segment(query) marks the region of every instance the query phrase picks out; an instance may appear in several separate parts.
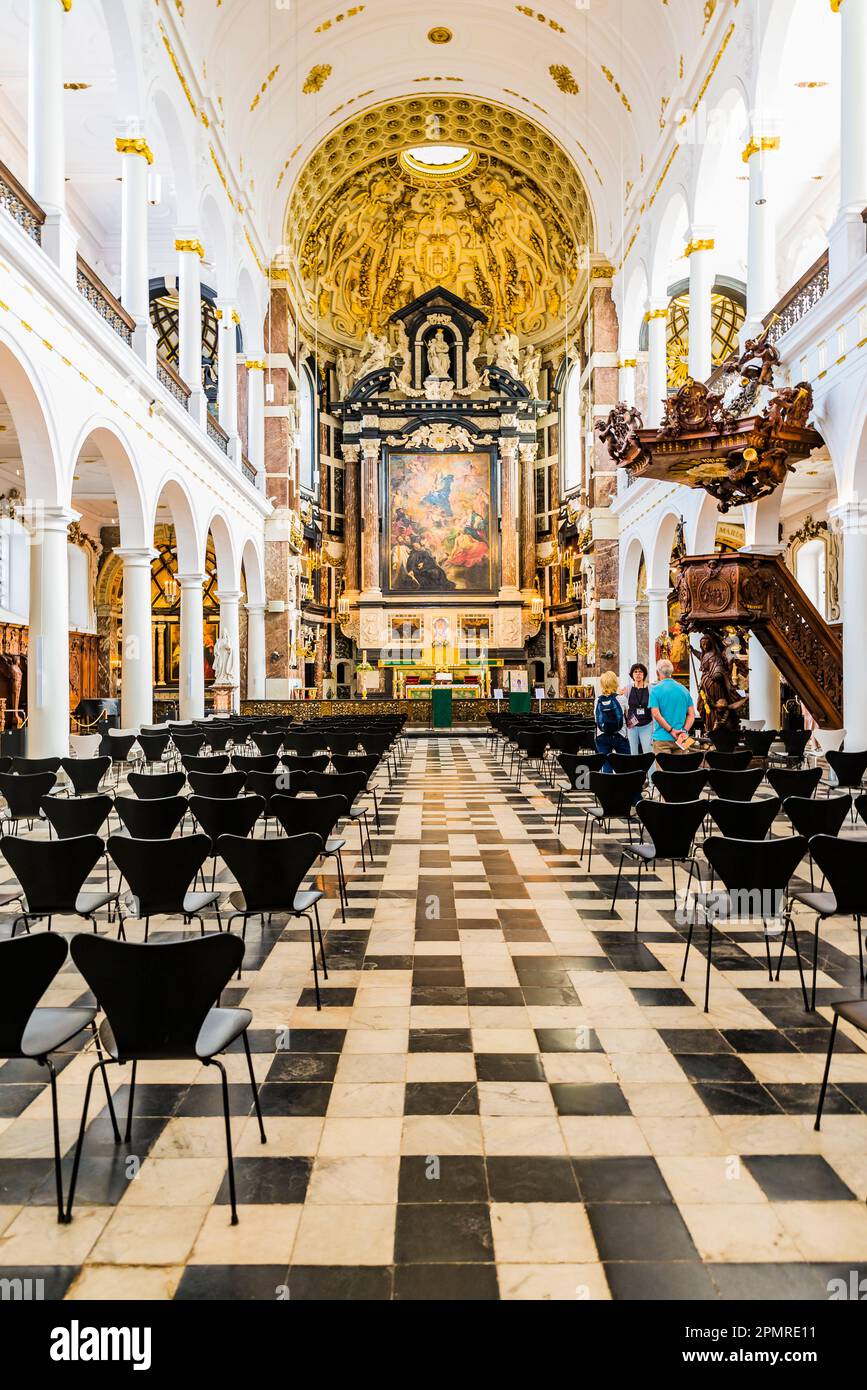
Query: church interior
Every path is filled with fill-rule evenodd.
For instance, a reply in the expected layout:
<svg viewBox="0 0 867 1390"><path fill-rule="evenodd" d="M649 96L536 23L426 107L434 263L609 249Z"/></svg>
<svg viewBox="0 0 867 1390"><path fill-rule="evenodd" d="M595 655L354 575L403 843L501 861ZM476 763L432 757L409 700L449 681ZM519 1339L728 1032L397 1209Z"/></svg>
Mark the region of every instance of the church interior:
<svg viewBox="0 0 867 1390"><path fill-rule="evenodd" d="M0 20L0 950L13 1006L0 1040L0 1284L3 1298L57 1302L344 1301L856 1302L867 1267L867 1032L860 857L867 842L867 502L867 0L546 0L546 9L492 0L337 5L313 0L6 0Z"/></svg>

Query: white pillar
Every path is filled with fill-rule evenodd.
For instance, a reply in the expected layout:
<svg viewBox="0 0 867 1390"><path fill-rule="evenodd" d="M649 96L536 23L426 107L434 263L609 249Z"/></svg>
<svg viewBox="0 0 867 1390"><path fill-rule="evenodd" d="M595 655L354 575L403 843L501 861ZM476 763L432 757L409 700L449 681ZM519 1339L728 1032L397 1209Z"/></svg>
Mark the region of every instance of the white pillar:
<svg viewBox="0 0 867 1390"><path fill-rule="evenodd" d="M662 418L667 390L667 336L668 304L651 303L645 316L648 327L648 351L647 382L648 398L646 423L648 428L659 426Z"/></svg>
<svg viewBox="0 0 867 1390"><path fill-rule="evenodd" d="M620 400L631 406L635 406L635 372L638 360L634 358L622 359L618 364L619 370L618 395Z"/></svg>
<svg viewBox="0 0 867 1390"><path fill-rule="evenodd" d="M621 600L618 605L620 614L620 637L619 670L620 674L625 677L628 673L630 667L638 658L636 610L638 605L636 600L627 601Z"/></svg>
<svg viewBox="0 0 867 1390"><path fill-rule="evenodd" d="M689 283L689 374L694 380L704 382L710 376L712 369L712 320L711 295L714 279L714 241L707 229L693 226L689 242L684 253L689 259L690 272Z"/></svg>
<svg viewBox="0 0 867 1390"><path fill-rule="evenodd" d="M203 718L205 709L204 690L203 627L203 584L206 578L202 573L176 575L181 590L180 621L179 711L181 719Z"/></svg>
<svg viewBox="0 0 867 1390"><path fill-rule="evenodd" d="M741 331L741 343L762 331L762 320L776 302L776 266L775 221L772 208L767 199L766 178L766 161L768 155L780 148L780 136L753 136L744 150L742 157L748 168L749 186L746 319Z"/></svg>
<svg viewBox="0 0 867 1390"><path fill-rule="evenodd" d="M867 504L854 502L834 509L832 515L840 533L842 544L842 615L844 722L846 730L845 746L848 751L867 750L867 645L863 620L867 582Z"/></svg>
<svg viewBox="0 0 867 1390"><path fill-rule="evenodd" d="M757 636L751 632L749 636L749 720L763 719L767 730L780 728L780 673L765 650Z"/></svg>
<svg viewBox="0 0 867 1390"><path fill-rule="evenodd" d="M247 700L264 700L266 692L265 614L266 608L265 603L253 604L247 603L246 608L248 619L247 650Z"/></svg>
<svg viewBox="0 0 867 1390"><path fill-rule="evenodd" d="M206 410L207 404L202 382L202 350L201 261L204 256L204 249L195 234L181 235L183 229L179 229L174 245L178 256L179 340L179 373L191 390L188 411L204 429L206 422Z"/></svg>
<svg viewBox="0 0 867 1390"><path fill-rule="evenodd" d="M67 756L69 751L70 704L69 655L68 526L79 514L63 508L23 508L20 517L27 531L29 554L29 577L28 722L27 750L30 757Z"/></svg>
<svg viewBox="0 0 867 1390"><path fill-rule="evenodd" d="M264 397L264 384L265 362L264 358L246 359L247 377L248 443L248 459L257 472L257 486L264 491L265 474L264 459L265 412Z"/></svg>
<svg viewBox="0 0 867 1390"><path fill-rule="evenodd" d="M114 553L123 560L122 659L122 689L121 716L122 728L131 729L153 722L153 677L151 603L152 582L151 561L156 552L149 547L117 548Z"/></svg>
<svg viewBox="0 0 867 1390"><path fill-rule="evenodd" d="M41 234L42 247L69 281L75 283L77 237L66 215L65 190L65 156L63 66L63 23L68 7L59 0L30 0L28 97L28 188L33 197L42 207L46 215Z"/></svg>
<svg viewBox="0 0 867 1390"><path fill-rule="evenodd" d="M150 324L149 307L148 216L147 208L148 170L153 161L153 156L145 139L139 136L121 136L116 139L115 146L121 158L122 203L121 254L121 303L136 322L132 346L153 371L156 365L155 335Z"/></svg>
<svg viewBox="0 0 867 1390"><path fill-rule="evenodd" d="M222 299L218 304L218 415L220 424L229 436L229 456L240 461L240 443L238 434L236 329L239 319L235 305Z"/></svg>
<svg viewBox="0 0 867 1390"><path fill-rule="evenodd" d="M221 590L217 593L220 604L220 635L228 638L231 649L230 680L232 687L231 707L234 712L239 711L240 681L240 644L239 603L243 596L240 590Z"/></svg>
<svg viewBox="0 0 867 1390"><path fill-rule="evenodd" d="M656 642L660 635L668 630L668 607L669 587L657 589L647 589L646 594L648 605L648 670L651 681L655 680L656 660Z"/></svg>
<svg viewBox="0 0 867 1390"><path fill-rule="evenodd" d="M863 0L832 0L832 8L839 11L841 23L840 202L837 218L829 234L829 275L832 283L839 281L865 254L865 228L860 214L867 204L867 3Z"/></svg>

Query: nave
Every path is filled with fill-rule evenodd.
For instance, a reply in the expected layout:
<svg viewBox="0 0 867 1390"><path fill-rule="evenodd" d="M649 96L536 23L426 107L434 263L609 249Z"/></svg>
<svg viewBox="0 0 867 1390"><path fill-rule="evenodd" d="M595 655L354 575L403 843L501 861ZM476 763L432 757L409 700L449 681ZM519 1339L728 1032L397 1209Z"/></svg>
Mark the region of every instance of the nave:
<svg viewBox="0 0 867 1390"><path fill-rule="evenodd" d="M829 1280L867 1274L867 1064L861 1035L841 1024L820 1133L812 1128L829 1033L830 1002L859 993L856 935L846 918L822 926L816 1013L806 1013L791 952L779 983L768 983L761 930L735 924L715 945L709 1013L703 1012L705 938L697 931L685 982L680 981L685 929L673 910L669 865L643 875L638 934L633 931L635 868L625 865L615 912L610 905L625 827L595 832L592 861L580 860L583 799L569 798L561 833L553 833L557 792L532 765L518 777L484 739L413 737L390 785L384 765L376 776L382 829L372 826L372 861L363 873L354 826L344 852L350 906L341 922L334 862L316 872L329 973L317 1012L306 923L249 923L241 980L224 990L222 1004L252 1009L250 1041L268 1140L261 1145L242 1051L235 1043L227 1059L240 1222L230 1226L219 1076L198 1062L140 1064L131 1141L116 1148L98 1083L71 1224L59 1226L55 1209L48 1088L31 1062L0 1063L0 1261L3 1277L43 1277L46 1298L217 1299L827 1299ZM65 1182L93 1045L57 1069ZM81 978L68 962L46 998L54 1006L86 1000ZM108 1072L122 1125L130 1092L125 1067ZM807 955L813 918L801 910L795 917ZM178 932L178 923L153 920L150 940ZM215 885L228 896L235 883L220 862ZM127 922L127 939L141 940L141 925Z"/></svg>

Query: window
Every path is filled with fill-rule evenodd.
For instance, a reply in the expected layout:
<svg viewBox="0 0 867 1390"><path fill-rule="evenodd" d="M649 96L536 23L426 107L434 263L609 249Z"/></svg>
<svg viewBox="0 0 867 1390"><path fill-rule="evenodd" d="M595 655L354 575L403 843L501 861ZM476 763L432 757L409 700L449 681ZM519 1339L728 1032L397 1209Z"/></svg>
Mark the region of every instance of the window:
<svg viewBox="0 0 867 1390"><path fill-rule="evenodd" d="M313 384L311 377L306 367L301 368L298 392L298 423L300 435L298 457L300 487L309 493L313 493L315 485L316 435L316 411Z"/></svg>
<svg viewBox="0 0 867 1390"><path fill-rule="evenodd" d="M561 415L561 491L567 493L579 487L581 483L582 467L580 372L579 365L574 365L569 373L563 393Z"/></svg>

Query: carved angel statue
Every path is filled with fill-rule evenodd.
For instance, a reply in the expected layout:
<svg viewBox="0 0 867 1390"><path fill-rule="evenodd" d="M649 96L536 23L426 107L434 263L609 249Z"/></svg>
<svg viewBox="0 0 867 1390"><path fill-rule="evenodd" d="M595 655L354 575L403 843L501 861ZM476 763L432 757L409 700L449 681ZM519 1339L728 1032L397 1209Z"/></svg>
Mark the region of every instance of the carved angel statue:
<svg viewBox="0 0 867 1390"><path fill-rule="evenodd" d="M354 353L342 348L338 350L336 362L336 370L339 399L344 400L348 395L354 380L357 363Z"/></svg>
<svg viewBox="0 0 867 1390"><path fill-rule="evenodd" d="M483 389L486 384L482 374L478 371L477 360L481 354L481 325L477 322L474 327L467 346L465 362L465 376L466 380L464 391L468 394Z"/></svg>
<svg viewBox="0 0 867 1390"><path fill-rule="evenodd" d="M380 370L388 366L391 356L391 350L387 337L376 335L372 329L368 329L365 336L357 367L356 380L372 372Z"/></svg>
<svg viewBox="0 0 867 1390"><path fill-rule="evenodd" d="M605 421L598 421L595 428L601 442L606 444L610 457L619 463L628 460L640 446L635 433L643 427L642 417L637 408L621 401L611 410Z"/></svg>
<svg viewBox="0 0 867 1390"><path fill-rule="evenodd" d="M214 645L214 685L231 685L233 681L233 649L229 638L222 630Z"/></svg>
<svg viewBox="0 0 867 1390"><path fill-rule="evenodd" d="M760 334L745 341L743 350L739 355L735 352L725 362L726 369L734 369L739 371L743 380L753 382L758 386L772 386L774 382L774 368L780 363L780 355L774 344L768 340L768 333L772 324L768 323Z"/></svg>
<svg viewBox="0 0 867 1390"><path fill-rule="evenodd" d="M440 327L435 334L428 343L426 351L428 368L431 375L438 378L450 378L450 358L449 345Z"/></svg>
<svg viewBox="0 0 867 1390"><path fill-rule="evenodd" d="M541 368L541 350L537 347L531 345L526 348L521 366L521 380L528 390L531 399L536 400L539 396L539 380Z"/></svg>
<svg viewBox="0 0 867 1390"><path fill-rule="evenodd" d="M518 360L520 347L518 335L507 330L503 330L494 335L492 341L495 353L495 365L500 369L519 379L519 364Z"/></svg>
<svg viewBox="0 0 867 1390"><path fill-rule="evenodd" d="M406 328L403 322L399 322L397 326L398 343L397 354L400 359L400 373L392 373L391 388L408 395L412 390L412 364L410 344Z"/></svg>

